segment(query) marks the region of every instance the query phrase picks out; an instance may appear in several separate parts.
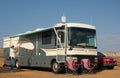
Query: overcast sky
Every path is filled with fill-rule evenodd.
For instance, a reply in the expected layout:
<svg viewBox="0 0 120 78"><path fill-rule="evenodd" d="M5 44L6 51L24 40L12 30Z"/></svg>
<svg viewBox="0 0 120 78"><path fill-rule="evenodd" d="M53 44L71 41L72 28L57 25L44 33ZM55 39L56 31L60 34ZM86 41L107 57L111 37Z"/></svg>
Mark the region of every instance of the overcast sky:
<svg viewBox="0 0 120 78"><path fill-rule="evenodd" d="M71 22L82 23L91 24L97 27L97 39L98 51L119 51L120 53L120 0L0 0L0 45L2 48L2 38L6 36L10 36L24 32L38 28L50 27L57 23L61 22L61 16L65 15L67 18L67 22Z"/></svg>

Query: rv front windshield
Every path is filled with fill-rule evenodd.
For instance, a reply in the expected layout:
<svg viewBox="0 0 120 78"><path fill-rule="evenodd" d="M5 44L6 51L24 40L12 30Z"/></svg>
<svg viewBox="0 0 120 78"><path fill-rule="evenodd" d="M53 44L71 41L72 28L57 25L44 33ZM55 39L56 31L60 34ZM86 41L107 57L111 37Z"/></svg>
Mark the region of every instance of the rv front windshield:
<svg viewBox="0 0 120 78"><path fill-rule="evenodd" d="M69 28L68 29L68 35L69 33L68 37L68 41L70 46L73 46L76 47L74 46L79 47L83 47L96 48L96 30L91 29L79 28L75 27L71 27Z"/></svg>

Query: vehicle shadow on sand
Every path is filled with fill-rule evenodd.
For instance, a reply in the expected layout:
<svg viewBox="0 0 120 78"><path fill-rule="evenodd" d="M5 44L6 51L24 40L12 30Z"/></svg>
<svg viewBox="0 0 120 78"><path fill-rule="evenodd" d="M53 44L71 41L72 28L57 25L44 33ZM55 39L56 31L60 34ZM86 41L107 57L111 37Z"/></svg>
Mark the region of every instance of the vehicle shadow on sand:
<svg viewBox="0 0 120 78"><path fill-rule="evenodd" d="M47 68L34 67L21 67L18 69L14 67L14 73L19 72L32 71L30 70L35 71L33 70L39 71L52 72L52 70ZM10 70L10 66L4 66L6 67L2 66L4 67L0 67L0 73L11 73Z"/></svg>
<svg viewBox="0 0 120 78"><path fill-rule="evenodd" d="M10 71L10 67L0 67L0 73L12 73ZM22 72L27 70L19 69L14 68L14 72L13 70L14 74L16 72Z"/></svg>

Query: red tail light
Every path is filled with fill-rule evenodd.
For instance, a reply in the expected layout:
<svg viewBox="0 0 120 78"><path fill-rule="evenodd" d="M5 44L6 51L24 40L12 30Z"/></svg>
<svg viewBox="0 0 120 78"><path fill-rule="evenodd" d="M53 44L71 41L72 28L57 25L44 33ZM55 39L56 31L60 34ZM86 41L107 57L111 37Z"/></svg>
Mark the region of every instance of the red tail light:
<svg viewBox="0 0 120 78"><path fill-rule="evenodd" d="M103 62L106 62L107 60L108 59L103 59Z"/></svg>
<svg viewBox="0 0 120 78"><path fill-rule="evenodd" d="M105 57L103 60L103 64L107 62L107 59Z"/></svg>

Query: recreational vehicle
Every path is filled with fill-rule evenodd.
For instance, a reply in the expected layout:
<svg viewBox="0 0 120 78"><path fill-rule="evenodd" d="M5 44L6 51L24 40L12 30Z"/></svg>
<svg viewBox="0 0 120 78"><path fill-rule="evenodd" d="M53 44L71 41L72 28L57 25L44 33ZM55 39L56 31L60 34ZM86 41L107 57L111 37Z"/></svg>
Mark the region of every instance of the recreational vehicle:
<svg viewBox="0 0 120 78"><path fill-rule="evenodd" d="M50 68L56 73L60 72L65 66L65 62L66 58L71 57L72 57L75 59L76 63L80 63L82 58L89 58L93 64L97 64L97 54L96 35L96 29L94 26L86 24L80 23L68 23L62 22L64 23L59 23L54 25L54 26L46 28L37 29L33 31L30 31L16 35L8 37L6 37L3 39L4 55L4 65L10 65L10 61L8 58L11 44L12 46L13 44L16 48L19 44L21 44L16 55L15 66L18 67L24 66L31 67L45 67Z"/></svg>

